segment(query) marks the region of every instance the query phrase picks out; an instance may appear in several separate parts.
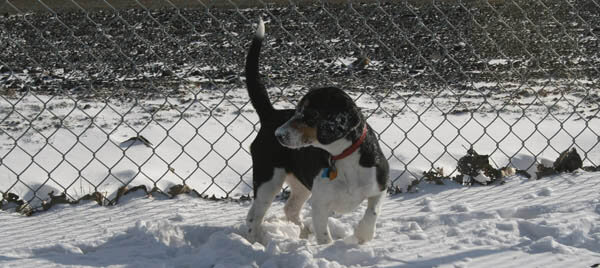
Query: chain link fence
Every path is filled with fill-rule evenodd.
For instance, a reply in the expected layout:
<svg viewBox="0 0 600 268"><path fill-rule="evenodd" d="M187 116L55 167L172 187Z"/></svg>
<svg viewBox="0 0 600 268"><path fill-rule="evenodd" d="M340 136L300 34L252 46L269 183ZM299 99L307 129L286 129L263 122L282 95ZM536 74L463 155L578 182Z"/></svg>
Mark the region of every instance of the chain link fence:
<svg viewBox="0 0 600 268"><path fill-rule="evenodd" d="M257 17L262 16L267 21L267 39L261 63L271 98L277 107L291 108L309 88L326 85L342 87L352 95L380 136L381 145L391 164L392 186L404 185L428 170L446 166L450 174L468 147L489 155L497 166L517 165L527 170L569 148L577 148L586 164L596 166L600 160L599 80L600 46L600 3L594 0L386 1L255 1L251 2L221 1L206 2L156 1L20 1L5 0L0 5L0 189L4 203L19 199L40 206L58 200L78 200L84 196L105 203L116 202L128 186L146 185L148 190L172 195L192 189L202 197L243 199L251 190L251 161L248 148L259 126L247 97L242 67Z"/></svg>

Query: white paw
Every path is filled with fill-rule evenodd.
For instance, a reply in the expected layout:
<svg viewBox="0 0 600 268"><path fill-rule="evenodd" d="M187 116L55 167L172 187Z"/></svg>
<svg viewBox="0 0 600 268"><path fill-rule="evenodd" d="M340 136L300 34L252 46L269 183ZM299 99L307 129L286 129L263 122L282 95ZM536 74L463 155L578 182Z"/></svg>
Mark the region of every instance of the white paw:
<svg viewBox="0 0 600 268"><path fill-rule="evenodd" d="M354 231L354 235L358 240L359 244L363 244L373 239L375 232L375 225L373 224L367 224L363 221L361 221Z"/></svg>
<svg viewBox="0 0 600 268"><path fill-rule="evenodd" d="M330 235L328 234L326 235L317 236L317 243L322 245L323 244L330 244L332 241L332 239Z"/></svg>
<svg viewBox="0 0 600 268"><path fill-rule="evenodd" d="M308 226L304 226L300 228L302 229L301 230L300 233L299 238L304 239L308 239L309 235L312 233L310 229L309 230Z"/></svg>
<svg viewBox="0 0 600 268"><path fill-rule="evenodd" d="M262 228L261 228L257 226L253 226L253 227L248 228L247 235L247 239L250 243L254 243L257 242L262 244L263 240L262 242L263 233Z"/></svg>

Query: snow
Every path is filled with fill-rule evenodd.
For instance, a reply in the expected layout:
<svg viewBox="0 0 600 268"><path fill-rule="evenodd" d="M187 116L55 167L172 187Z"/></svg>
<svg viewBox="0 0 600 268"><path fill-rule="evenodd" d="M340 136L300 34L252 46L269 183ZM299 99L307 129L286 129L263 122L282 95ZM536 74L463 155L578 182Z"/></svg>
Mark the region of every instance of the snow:
<svg viewBox="0 0 600 268"><path fill-rule="evenodd" d="M444 185L421 184L415 192L386 197L374 240L359 246L351 235L365 208L365 204L348 214L331 217L329 224L335 242L318 246L313 235L300 240L300 229L283 217L283 202L275 201L266 218L264 244L250 244L246 238L245 217L251 202L215 202L184 195L169 199L159 193L148 194L138 191L120 198L118 205L102 207L91 201L76 205L56 205L48 211L25 217L8 210L0 211L0 232L5 243L0 244L0 266L39 267L367 267L588 267L600 261L600 174L577 171L536 180L510 175L502 184L468 187L449 182ZM246 89L240 88L223 93L218 90L198 90L199 94L178 98L138 100L134 103L75 100L66 96L29 95L1 99L0 114L4 121L0 153L4 157L0 166L0 190L14 192L37 206L52 190L56 194L65 190L74 199L97 190L112 199L123 183L165 189L184 182L202 194L237 197L251 192L251 160L247 152L258 119L247 102ZM441 110L429 109L435 100L411 95L405 99L402 93L385 99L351 93L366 114L371 114L369 122L385 144L382 149L390 158L392 180L403 189L431 167L431 161L452 176L458 158L464 155L471 140L478 153L496 152L490 157L497 166L511 165L535 175L537 163L550 166L559 153L575 143L586 152L585 166L600 159L596 133L600 133L598 119L574 120L567 112L549 116L530 114L524 118L518 107L506 107L501 120L487 113L447 115L445 107L453 105L451 98L435 104ZM302 211L305 224L311 229L311 204ZM151 143L123 142L138 135L147 138ZM299 88L292 87L284 89L270 89L288 96ZM275 106L291 107L284 96ZM395 122L386 114L396 114ZM490 178L474 177L482 182ZM437 139L431 139L431 130Z"/></svg>
<svg viewBox="0 0 600 268"><path fill-rule="evenodd" d="M489 60L488 63L490 65L507 65L509 61L506 59L491 59L493 60Z"/></svg>
<svg viewBox="0 0 600 268"><path fill-rule="evenodd" d="M588 267L598 262L600 255L600 197L598 191L600 174L581 172L537 180L529 180L519 177L509 177L504 185L464 187L452 184L442 185L425 185L416 193L388 197L383 206L376 237L365 245L358 245L352 238L352 227L360 218L365 205L347 215L331 218L329 222L335 242L328 245L317 245L313 234L307 239L299 239L300 230L297 226L285 220L283 214L283 202L275 201L266 219L265 245L249 243L246 239L244 218L251 202L214 202L183 195L173 199L159 200L143 195L138 195L116 206L102 207L92 203L59 206L29 218L5 211L0 212L1 230L5 243L0 244L0 266L37 267L99 267L385 267ZM553 189L553 196L541 196L531 199L523 198L549 188ZM306 206L303 212L305 222L310 225L310 206Z"/></svg>
<svg viewBox="0 0 600 268"><path fill-rule="evenodd" d="M478 175L472 178L470 178L479 182L479 183L486 184L491 181L492 181L492 179L486 176L482 173L480 172ZM468 175L467 177L469 177Z"/></svg>

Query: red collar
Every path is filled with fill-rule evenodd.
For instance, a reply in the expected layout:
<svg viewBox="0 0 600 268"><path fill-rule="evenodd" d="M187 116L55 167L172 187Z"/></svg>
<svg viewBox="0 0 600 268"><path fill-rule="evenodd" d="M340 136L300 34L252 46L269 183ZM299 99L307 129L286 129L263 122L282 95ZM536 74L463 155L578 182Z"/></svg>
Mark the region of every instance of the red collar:
<svg viewBox="0 0 600 268"><path fill-rule="evenodd" d="M349 147L346 149L340 154L332 157L331 159L335 161L335 160L339 160L344 158L348 156L357 150L364 141L366 139L367 133L367 126L365 123L361 137Z"/></svg>

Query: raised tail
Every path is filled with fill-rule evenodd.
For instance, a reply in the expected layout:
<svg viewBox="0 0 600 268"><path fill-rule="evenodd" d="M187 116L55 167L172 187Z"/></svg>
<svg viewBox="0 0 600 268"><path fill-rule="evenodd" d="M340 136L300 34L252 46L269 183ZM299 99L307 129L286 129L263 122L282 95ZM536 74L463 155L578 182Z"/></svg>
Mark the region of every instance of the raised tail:
<svg viewBox="0 0 600 268"><path fill-rule="evenodd" d="M259 61L260 51L265 31L264 22L260 18L256 32L251 44L246 60L245 70L247 90L252 104L258 115L261 122L270 115L275 110L271 103L266 89L261 79L259 71Z"/></svg>

